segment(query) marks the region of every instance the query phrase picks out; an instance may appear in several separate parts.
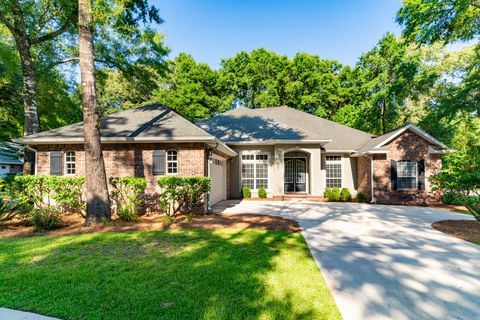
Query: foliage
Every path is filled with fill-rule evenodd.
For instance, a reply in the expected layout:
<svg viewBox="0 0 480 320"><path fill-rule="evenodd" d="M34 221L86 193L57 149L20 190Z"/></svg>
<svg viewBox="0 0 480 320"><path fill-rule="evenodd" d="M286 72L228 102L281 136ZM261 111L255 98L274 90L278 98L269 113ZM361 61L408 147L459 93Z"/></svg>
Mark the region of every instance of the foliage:
<svg viewBox="0 0 480 320"><path fill-rule="evenodd" d="M251 198L251 189L248 187L242 187L242 197L245 198Z"/></svg>
<svg viewBox="0 0 480 320"><path fill-rule="evenodd" d="M367 201L366 195L363 193L357 193L356 200L359 203L366 203Z"/></svg>
<svg viewBox="0 0 480 320"><path fill-rule="evenodd" d="M445 157L445 162L441 172L429 178L432 185L432 190L441 192L449 197L448 201L451 199L461 199L462 203L474 217L480 220L480 201L470 201L471 197L480 198L480 120L476 119L472 119L462 123L452 141L455 151Z"/></svg>
<svg viewBox="0 0 480 320"><path fill-rule="evenodd" d="M12 219L18 215L21 211L19 206L16 201L12 200L2 199L4 198L0 197L0 225L3 223L8 221Z"/></svg>
<svg viewBox="0 0 480 320"><path fill-rule="evenodd" d="M117 214L121 220L128 221L134 221L138 219L139 212L141 208L140 207L144 201L145 191L147 184L145 178L131 177L110 177L109 182L112 187L111 194L112 199L116 204Z"/></svg>
<svg viewBox="0 0 480 320"><path fill-rule="evenodd" d="M267 192L264 188L260 188L258 191L258 196L261 198L266 198L267 196Z"/></svg>
<svg viewBox="0 0 480 320"><path fill-rule="evenodd" d="M202 229L126 232L75 235L63 237L53 236L38 237L0 238L0 274L4 275L0 284L2 307L21 310L30 310L56 318L81 319L246 319L297 319L301 314L307 319L342 319L340 314L318 267L312 257L301 233L290 233L250 229L240 230L208 230ZM75 303L88 298L89 303ZM280 293L289 293L286 298Z"/></svg>
<svg viewBox="0 0 480 320"><path fill-rule="evenodd" d="M61 223L60 213L56 207L50 206L44 206L46 207L36 208L30 213L30 221L33 226L35 232L39 232L51 230L59 227Z"/></svg>
<svg viewBox="0 0 480 320"><path fill-rule="evenodd" d="M351 201L352 197L350 192L348 188L342 188L340 192L340 200L343 201Z"/></svg>
<svg viewBox="0 0 480 320"><path fill-rule="evenodd" d="M219 84L219 75L217 71L211 69L210 66L204 63L196 63L192 56L181 52L178 56L168 62L168 68L169 72L166 77L160 80L159 88L153 94L155 101L165 104L176 111L184 117L193 122L211 117L213 115L224 112L232 103L233 99L222 91Z"/></svg>
<svg viewBox="0 0 480 320"><path fill-rule="evenodd" d="M460 40L471 40L480 34L480 26L479 22L480 16L480 7L475 0L458 0L454 1L448 0L404 0L403 7L397 12L397 22L404 27L403 34L409 39L421 43L433 43L438 41L442 41L448 43Z"/></svg>
<svg viewBox="0 0 480 320"><path fill-rule="evenodd" d="M325 188L324 192L323 197L331 201L338 201L341 199L340 196L341 193L340 188L335 187L333 188Z"/></svg>
<svg viewBox="0 0 480 320"><path fill-rule="evenodd" d="M6 188L7 194L13 199L18 200L21 204L31 208L39 208L56 206L58 212L68 212L77 213L83 216L85 215L85 179L81 177L42 176L15 176L10 184Z"/></svg>
<svg viewBox="0 0 480 320"><path fill-rule="evenodd" d="M188 214L200 210L203 203L204 195L210 190L211 186L210 178L197 176L193 177L166 176L158 179L157 183L161 189L159 196L160 205L166 212L167 216L175 216L179 211L183 211L183 213Z"/></svg>

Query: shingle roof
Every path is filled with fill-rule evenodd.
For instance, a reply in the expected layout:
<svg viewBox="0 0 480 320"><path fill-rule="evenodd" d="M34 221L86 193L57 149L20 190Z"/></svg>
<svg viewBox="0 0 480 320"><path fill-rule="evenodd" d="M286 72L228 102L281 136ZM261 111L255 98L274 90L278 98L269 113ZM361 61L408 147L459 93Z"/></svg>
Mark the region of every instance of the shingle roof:
<svg viewBox="0 0 480 320"><path fill-rule="evenodd" d="M117 139L130 140L154 139L157 140L172 140L194 138L201 138L210 139L214 137L165 106L158 104L151 104L136 108L130 109L105 116L100 119L100 131L102 139L109 140ZM78 140L83 140L83 122L74 124L28 136L18 140L23 143L36 142L44 140L61 140L65 141Z"/></svg>
<svg viewBox="0 0 480 320"><path fill-rule="evenodd" d="M372 135L368 133L355 129L288 107L273 107L269 108L254 109L238 108L199 123L200 127L227 143L252 142L263 142L283 140L296 140L303 142L325 140L332 140L324 146L326 150L355 150L372 139Z"/></svg>
<svg viewBox="0 0 480 320"><path fill-rule="evenodd" d="M21 146L11 143L6 142L8 143L3 142L5 143L0 143L0 164L9 164L13 165L15 164L22 165L23 161L19 159L19 152L21 148Z"/></svg>

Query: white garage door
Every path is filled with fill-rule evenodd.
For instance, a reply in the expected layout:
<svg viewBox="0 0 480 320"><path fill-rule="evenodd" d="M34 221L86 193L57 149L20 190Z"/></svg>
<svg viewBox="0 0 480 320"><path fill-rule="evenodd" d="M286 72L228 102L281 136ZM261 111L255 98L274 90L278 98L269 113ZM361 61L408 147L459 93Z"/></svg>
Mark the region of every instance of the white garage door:
<svg viewBox="0 0 480 320"><path fill-rule="evenodd" d="M212 182L212 186L210 194L209 204L211 205L226 199L226 160L220 157L214 156L210 162L210 177Z"/></svg>

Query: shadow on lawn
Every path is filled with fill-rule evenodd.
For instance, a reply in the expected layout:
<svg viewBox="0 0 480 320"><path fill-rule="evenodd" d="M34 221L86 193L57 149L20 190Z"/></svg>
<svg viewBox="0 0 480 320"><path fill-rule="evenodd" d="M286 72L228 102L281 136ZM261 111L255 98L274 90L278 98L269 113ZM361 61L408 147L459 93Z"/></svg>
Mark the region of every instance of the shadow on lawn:
<svg viewBox="0 0 480 320"><path fill-rule="evenodd" d="M300 247L291 258L300 260L311 257L300 235L277 232L219 232L193 229L185 231L113 233L55 238L9 239L0 244L0 274L5 276L0 285L0 306L23 309L68 319L92 318L133 319L234 319L258 318L265 316L269 319L297 319L338 318L334 305L327 305L334 302L328 295L305 294L298 285L295 292L291 290L293 277L274 279L282 282L273 295L266 285L268 275L276 266L274 260L283 250L293 247ZM318 269L312 276L312 267L308 267L300 282L310 283L319 279ZM35 250L25 250L31 246L35 246Z"/></svg>

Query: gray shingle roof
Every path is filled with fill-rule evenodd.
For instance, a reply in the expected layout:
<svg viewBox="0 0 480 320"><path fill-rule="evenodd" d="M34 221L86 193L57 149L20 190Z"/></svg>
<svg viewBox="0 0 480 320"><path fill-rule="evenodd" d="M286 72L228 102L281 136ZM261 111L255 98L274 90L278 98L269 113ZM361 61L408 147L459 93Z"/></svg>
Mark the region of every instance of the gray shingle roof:
<svg viewBox="0 0 480 320"><path fill-rule="evenodd" d="M305 142L317 140L332 140L324 146L326 150L357 150L360 146L364 145L371 140L373 136L368 133L355 129L288 107L274 107L270 108L253 109L239 108L214 117L208 120L198 123L200 127L219 138L226 143L253 142L264 142L280 140L296 140Z"/></svg>
<svg viewBox="0 0 480 320"><path fill-rule="evenodd" d="M190 139L197 140L212 140L214 137L174 112L170 109L160 104L151 104L144 106L115 113L102 117L100 121L100 131L102 140L144 141L155 140L155 141L186 140ZM23 143L30 143L43 142L51 140L56 141L83 141L83 122L74 124L28 136L15 141Z"/></svg>
<svg viewBox="0 0 480 320"><path fill-rule="evenodd" d="M23 161L19 159L19 155L21 148L21 146L16 144L5 142L4 143L0 143L0 164L8 164L12 165L16 164L21 165L23 164Z"/></svg>

